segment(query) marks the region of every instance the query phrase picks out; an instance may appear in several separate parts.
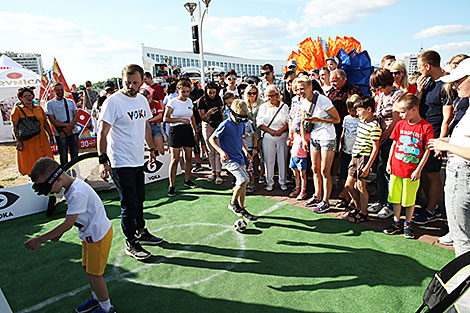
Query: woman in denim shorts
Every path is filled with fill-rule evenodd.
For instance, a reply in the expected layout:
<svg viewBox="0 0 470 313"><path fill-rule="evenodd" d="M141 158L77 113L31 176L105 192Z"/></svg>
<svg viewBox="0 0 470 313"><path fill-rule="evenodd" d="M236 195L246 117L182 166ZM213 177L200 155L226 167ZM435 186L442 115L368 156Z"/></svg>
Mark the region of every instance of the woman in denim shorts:
<svg viewBox="0 0 470 313"><path fill-rule="evenodd" d="M319 94L311 116L310 115L310 109L314 95L312 87L311 80L305 77L300 77L298 82L301 93L301 101L302 119L314 124L311 133L310 146L306 145L305 149L310 149L312 165L312 169L314 176L315 195L303 204L308 207L312 207L312 210L317 213L323 213L329 210L329 199L332 188L332 182L331 169L336 149L336 132L333 124L339 123L340 119L339 114L328 97Z"/></svg>
<svg viewBox="0 0 470 313"><path fill-rule="evenodd" d="M145 89L140 89L140 93L146 97L148 101L153 117L149 120L153 139L159 155L164 155L164 147L163 136L161 126L163 115L163 109L159 101L153 100L151 95L149 91Z"/></svg>

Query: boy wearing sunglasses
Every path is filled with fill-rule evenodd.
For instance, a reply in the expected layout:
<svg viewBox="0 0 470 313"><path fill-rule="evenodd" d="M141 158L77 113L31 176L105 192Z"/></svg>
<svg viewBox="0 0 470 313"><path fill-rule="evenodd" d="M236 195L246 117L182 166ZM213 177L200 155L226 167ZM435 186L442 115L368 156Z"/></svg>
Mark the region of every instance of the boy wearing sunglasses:
<svg viewBox="0 0 470 313"><path fill-rule="evenodd" d="M60 224L50 231L26 241L23 245L28 249L33 251L48 240L57 242L63 234L74 226L78 227L78 234L82 242L82 265L89 281L92 297L76 308L75 312L92 312L96 313L105 312L115 312L110 302L107 287L103 275L107 262L113 235L113 229L110 221L107 217L103 203L92 187L79 179L69 176L55 160L48 158L41 158L35 164L31 172L31 178L34 183L33 188L38 195L46 195L59 192L64 188L64 195L67 201L68 207L65 220Z"/></svg>
<svg viewBox="0 0 470 313"><path fill-rule="evenodd" d="M234 213L248 221L256 219L253 215L248 212L244 207L247 186L249 181L249 177L246 168L244 157L242 151L244 152L249 162L253 162L252 158L245 146L243 142L243 136L245 132L245 124L248 120L248 106L243 100L235 99L230 108L230 117L222 122L211 136L209 140L211 144L219 153L221 157L222 165L237 179L233 191L232 199L227 207L234 212Z"/></svg>

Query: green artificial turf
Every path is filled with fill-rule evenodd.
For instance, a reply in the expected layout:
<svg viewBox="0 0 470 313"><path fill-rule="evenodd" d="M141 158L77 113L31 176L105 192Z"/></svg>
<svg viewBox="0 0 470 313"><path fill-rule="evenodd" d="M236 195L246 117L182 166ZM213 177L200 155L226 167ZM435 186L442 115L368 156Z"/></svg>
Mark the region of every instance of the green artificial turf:
<svg viewBox="0 0 470 313"><path fill-rule="evenodd" d="M146 247L154 256L143 264L124 255L124 241L120 226L120 211L118 194L115 190L100 193L114 228L113 243L105 274L112 302L118 312L373 312L414 312L420 305L424 290L434 274L453 258L453 252L414 240L408 240L400 236L388 236L376 230L325 215L315 214L306 209L276 202L261 196L247 196L247 209L255 214L271 209L257 221L249 223L247 232L243 236L232 229L233 222L238 219L227 207L231 191L212 183L197 181L201 188L189 189L182 187L182 177L177 178L177 197L167 197L167 181L147 185L146 199L144 211L148 229L167 241L160 247ZM33 252L26 250L21 243L33 236L49 230L62 221L66 206L61 203L52 218L39 214L0 223L2 261L0 265L1 287L14 312L27 312L29 308L39 304L35 312L73 312L74 308L89 297L87 281L81 267L81 243L74 229L65 234L59 243L49 242Z"/></svg>

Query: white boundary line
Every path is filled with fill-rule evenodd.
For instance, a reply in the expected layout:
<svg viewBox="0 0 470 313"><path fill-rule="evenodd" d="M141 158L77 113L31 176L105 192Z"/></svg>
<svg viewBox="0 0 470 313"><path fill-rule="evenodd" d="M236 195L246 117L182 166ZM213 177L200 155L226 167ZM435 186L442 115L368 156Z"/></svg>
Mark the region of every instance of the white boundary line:
<svg viewBox="0 0 470 313"><path fill-rule="evenodd" d="M36 311L41 309L48 305L52 304L61 300L65 298L73 296L89 288L88 284L77 288L71 291L60 294L49 298L37 304L27 308L21 310L17 313L24 313ZM289 203L285 202L281 201L266 209L258 214L256 216L263 216L272 212ZM109 282L120 279L124 276L130 275L132 272L127 272L118 275L120 276L113 276L105 278L106 282ZM219 275L229 270L234 268L238 262L233 262L230 266L216 274L220 273ZM226 227L232 229L236 232L232 226L223 225L206 223L194 223L194 225L200 224L211 225L216 225ZM240 259L244 255L244 251L245 247L243 243L243 248L237 256L236 260ZM215 274L206 278L202 279L197 283L202 283L212 278ZM174 225L172 226L163 227L160 229L174 228L182 225ZM152 266L156 264L151 264L149 265L144 265L138 268L142 268L141 270L145 269L149 266ZM184 251L180 251L173 253L173 257L182 253ZM144 285L148 285L148 284L132 280L133 282ZM229 230L225 230L216 234L222 235ZM213 239L215 234L205 238ZM179 285L179 287L186 287L185 283ZM162 257L162 261L155 263L157 264L161 263L164 259ZM133 270L133 273L136 273L136 270ZM189 224L183 224L187 226L191 224ZM164 285L157 285L160 286L166 286ZM189 251L190 249L184 250ZM243 237L242 235L239 236Z"/></svg>

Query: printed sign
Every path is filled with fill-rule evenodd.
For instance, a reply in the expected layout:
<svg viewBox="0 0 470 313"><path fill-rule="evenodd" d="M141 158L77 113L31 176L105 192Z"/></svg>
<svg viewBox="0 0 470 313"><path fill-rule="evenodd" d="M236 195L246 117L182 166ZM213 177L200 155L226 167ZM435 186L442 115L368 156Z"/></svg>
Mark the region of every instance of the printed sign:
<svg viewBox="0 0 470 313"><path fill-rule="evenodd" d="M48 196L39 196L32 190L32 184L23 185L0 189L0 222L44 211L46 212L49 198Z"/></svg>
<svg viewBox="0 0 470 313"><path fill-rule="evenodd" d="M155 163L149 163L149 158L147 155L145 158L144 170L145 180L145 184L146 184L165 179L169 178L169 166L171 158L171 154L165 154L165 155L157 157ZM178 162L177 172L176 174L178 175L182 173L181 168Z"/></svg>
<svg viewBox="0 0 470 313"><path fill-rule="evenodd" d="M96 137L90 137L86 138L80 138L79 141L79 149L83 149L87 148L96 147ZM58 148L56 143L55 143L51 145L51 150L52 148L53 153L58 153Z"/></svg>

